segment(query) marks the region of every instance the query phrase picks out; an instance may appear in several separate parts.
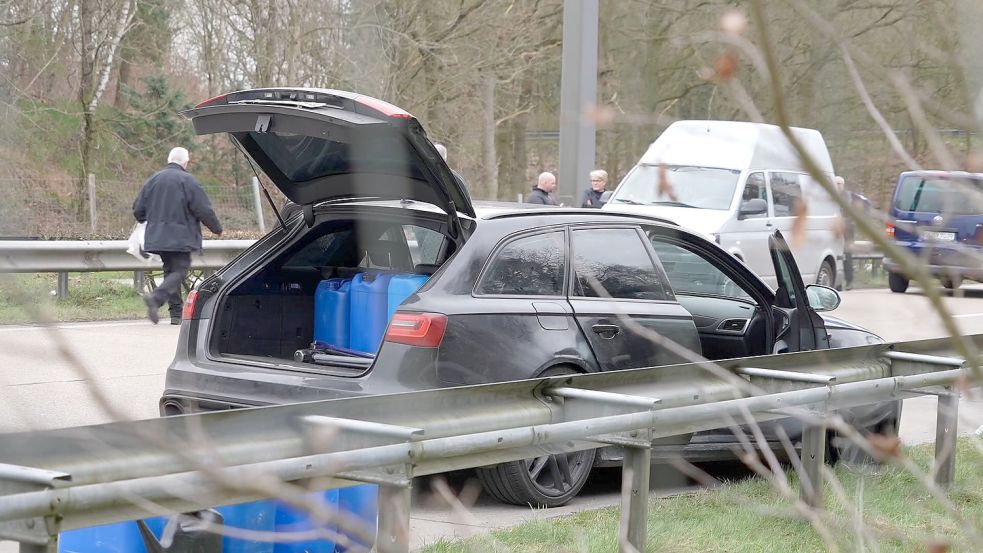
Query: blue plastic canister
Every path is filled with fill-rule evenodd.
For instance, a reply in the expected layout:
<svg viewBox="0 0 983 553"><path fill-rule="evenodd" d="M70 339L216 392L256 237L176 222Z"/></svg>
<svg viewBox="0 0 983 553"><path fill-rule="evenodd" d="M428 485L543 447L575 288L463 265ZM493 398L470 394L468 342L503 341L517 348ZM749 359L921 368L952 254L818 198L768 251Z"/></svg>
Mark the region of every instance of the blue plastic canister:
<svg viewBox="0 0 983 553"><path fill-rule="evenodd" d="M387 308L387 315L386 320L388 324L397 309L407 298L418 290L428 279L427 275L404 274L393 276L390 281L388 293Z"/></svg>
<svg viewBox="0 0 983 553"><path fill-rule="evenodd" d="M235 505L220 507L216 509L223 516L224 526L271 533L275 528L276 502L271 500L265 500ZM267 541L255 541L231 537L228 532L224 532L223 539L223 553L274 553L274 543Z"/></svg>
<svg viewBox="0 0 983 553"><path fill-rule="evenodd" d="M339 489L339 507L340 511L356 518L364 524L369 533L374 535L377 523L378 501L378 485L367 484ZM342 552L347 550L340 547L336 551ZM372 544L361 544L367 547Z"/></svg>
<svg viewBox="0 0 983 553"><path fill-rule="evenodd" d="M130 521L108 525L80 529L62 533L59 538L59 553L145 553L147 550L136 521ZM270 533L274 531L276 503L270 500L266 500L217 508L226 526L230 527ZM222 553L274 553L274 543L267 541L254 541L230 536L228 532L224 532L222 539ZM164 516L146 520L148 527L159 538L167 520Z"/></svg>
<svg viewBox="0 0 983 553"><path fill-rule="evenodd" d="M389 282L392 275L383 273L360 273L355 276L351 285L350 348L354 350L371 353L375 353L381 342L388 324L387 311Z"/></svg>
<svg viewBox="0 0 983 553"><path fill-rule="evenodd" d="M58 548L59 553L144 553L146 549L137 524L133 520L119 523L73 530L61 533L59 537Z"/></svg>
<svg viewBox="0 0 983 553"><path fill-rule="evenodd" d="M314 339L334 346L349 348L351 281L346 279L336 279L321 280L315 292L315 306Z"/></svg>
<svg viewBox="0 0 983 553"><path fill-rule="evenodd" d="M308 511L296 509L284 503L279 503L277 507L275 528L277 533L302 532L309 531L316 527ZM335 553L335 543L331 540L324 539L299 542L282 542L278 541L274 548L274 553ZM334 513L338 511L339 495L338 489L310 494L307 498L322 502L322 506L330 512ZM333 527L328 527L333 531Z"/></svg>

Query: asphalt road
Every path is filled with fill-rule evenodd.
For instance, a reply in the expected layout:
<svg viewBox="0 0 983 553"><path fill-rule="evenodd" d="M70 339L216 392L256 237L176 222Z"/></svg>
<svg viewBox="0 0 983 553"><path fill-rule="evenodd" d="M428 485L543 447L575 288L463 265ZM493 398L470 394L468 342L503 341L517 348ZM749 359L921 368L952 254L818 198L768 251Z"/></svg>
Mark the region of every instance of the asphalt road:
<svg viewBox="0 0 983 553"><path fill-rule="evenodd" d="M114 420L111 414L100 408L94 392L102 393L123 418L137 419L157 416L157 403L178 334L178 326L151 325L143 320L60 325L56 330L29 326L0 326L0 433L93 424ZM523 508L501 506L480 498L463 516L429 500L422 494L414 508L412 532L416 546L443 536L464 536L491 528L508 526L537 517L553 516L617 503L618 472L601 471L584 494L565 508L533 512ZM891 341L939 337L946 335L940 320L920 290L913 289L902 295L883 290L857 290L842 293L843 303L834 315L869 328ZM963 334L983 333L983 286L967 286L944 299ZM934 440L935 398L921 398L905 402L901 432L906 444ZM962 433L972 432L983 423L983 400L964 398L960 407ZM671 480L660 482L658 492L667 493L686 483ZM75 360L67 360L59 348L71 353ZM13 550L6 544L0 544L0 553ZM419 488L428 488L430 481L421 481Z"/></svg>

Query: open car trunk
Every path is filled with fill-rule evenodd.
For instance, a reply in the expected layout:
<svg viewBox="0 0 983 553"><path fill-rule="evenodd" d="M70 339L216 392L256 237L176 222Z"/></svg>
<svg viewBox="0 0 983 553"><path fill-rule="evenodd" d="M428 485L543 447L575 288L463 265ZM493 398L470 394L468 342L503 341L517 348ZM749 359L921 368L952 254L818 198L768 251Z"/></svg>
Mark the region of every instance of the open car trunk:
<svg viewBox="0 0 983 553"><path fill-rule="evenodd" d="M229 284L222 294L212 325L211 354L224 360L243 363L291 365L298 369L354 376L362 373L371 366L393 311L412 296L454 251L454 242L446 236L446 220L439 214L414 213L409 210L386 209L381 213L320 220L286 247L281 247L259 267Z"/></svg>

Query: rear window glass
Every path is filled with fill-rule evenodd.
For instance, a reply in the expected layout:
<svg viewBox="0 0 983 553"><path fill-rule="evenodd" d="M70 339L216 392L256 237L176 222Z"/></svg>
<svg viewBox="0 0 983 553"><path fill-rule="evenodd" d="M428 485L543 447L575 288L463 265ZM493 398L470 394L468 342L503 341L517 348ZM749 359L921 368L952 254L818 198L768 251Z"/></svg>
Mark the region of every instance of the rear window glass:
<svg viewBox="0 0 983 553"><path fill-rule="evenodd" d="M559 296L563 294L564 268L564 232L551 232L550 233L519 238L507 245L499 252L478 288L478 292L484 294L536 296Z"/></svg>
<svg viewBox="0 0 983 553"><path fill-rule="evenodd" d="M394 133L378 133L366 134L366 139L349 143L296 134L270 132L264 133L248 132L248 136L259 150L292 182L303 182L326 176L356 172L407 175L413 178L424 178L409 158L411 154L407 143Z"/></svg>
<svg viewBox="0 0 983 553"><path fill-rule="evenodd" d="M983 214L983 185L980 180L957 178L946 178L915 176L910 176L903 179L895 196L894 206L898 211L944 213L960 215Z"/></svg>

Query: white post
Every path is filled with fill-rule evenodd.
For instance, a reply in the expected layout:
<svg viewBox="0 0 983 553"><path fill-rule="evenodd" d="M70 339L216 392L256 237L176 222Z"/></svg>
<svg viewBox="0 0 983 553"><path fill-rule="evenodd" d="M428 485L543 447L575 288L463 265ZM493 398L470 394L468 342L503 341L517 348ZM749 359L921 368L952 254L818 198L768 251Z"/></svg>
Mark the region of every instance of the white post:
<svg viewBox="0 0 983 553"><path fill-rule="evenodd" d="M254 203L254 209L255 209L258 226L261 233L265 234L265 224L260 195L260 187L258 178L254 176L252 179L252 187Z"/></svg>
<svg viewBox="0 0 983 553"><path fill-rule="evenodd" d="M97 221L96 190L95 187L95 175L90 172L87 176L87 181L90 222L90 230L92 235L96 235Z"/></svg>

